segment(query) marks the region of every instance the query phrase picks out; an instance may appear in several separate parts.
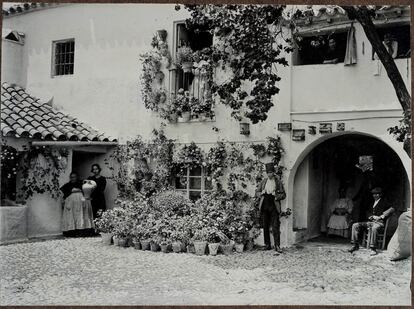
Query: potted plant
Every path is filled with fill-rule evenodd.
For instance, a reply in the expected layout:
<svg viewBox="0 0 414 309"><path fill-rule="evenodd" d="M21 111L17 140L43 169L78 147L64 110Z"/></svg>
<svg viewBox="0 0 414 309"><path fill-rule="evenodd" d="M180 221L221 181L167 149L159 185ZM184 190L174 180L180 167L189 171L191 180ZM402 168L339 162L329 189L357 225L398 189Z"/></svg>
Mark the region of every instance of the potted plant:
<svg viewBox="0 0 414 309"><path fill-rule="evenodd" d="M209 230L208 243L209 255L215 256L217 254L220 243L220 239L217 234L218 231L216 227L210 227Z"/></svg>
<svg viewBox="0 0 414 309"><path fill-rule="evenodd" d="M101 210L98 214L98 218L94 219L95 228L100 232L102 238L102 242L107 245L111 245L112 241L114 226L114 219L112 210L108 210L103 212Z"/></svg>
<svg viewBox="0 0 414 309"><path fill-rule="evenodd" d="M200 229L195 231L195 232L192 239L193 241L195 252L196 255L204 255L205 253L206 248L207 244L207 240L209 236L209 233L207 228L202 228Z"/></svg>
<svg viewBox="0 0 414 309"><path fill-rule="evenodd" d="M155 74L155 80L159 83L160 83L164 80L165 74L161 71L157 71Z"/></svg>
<svg viewBox="0 0 414 309"><path fill-rule="evenodd" d="M193 65L194 58L193 57L193 50L188 46L182 46L177 49L176 56L176 64L181 66L181 67L185 73L190 72L191 72Z"/></svg>
<svg viewBox="0 0 414 309"><path fill-rule="evenodd" d="M158 37L159 37L161 41L165 42L165 41L167 37L167 30L163 29L161 30L157 30Z"/></svg>
<svg viewBox="0 0 414 309"><path fill-rule="evenodd" d="M252 150L253 148L254 155L260 158L264 157L266 153L266 147L262 144L255 144L251 145Z"/></svg>
<svg viewBox="0 0 414 309"><path fill-rule="evenodd" d="M184 89L180 88L174 98L172 99L171 104L174 110L176 110L178 114L182 119L185 122L189 121L191 116L190 100L190 96L188 91L184 91Z"/></svg>

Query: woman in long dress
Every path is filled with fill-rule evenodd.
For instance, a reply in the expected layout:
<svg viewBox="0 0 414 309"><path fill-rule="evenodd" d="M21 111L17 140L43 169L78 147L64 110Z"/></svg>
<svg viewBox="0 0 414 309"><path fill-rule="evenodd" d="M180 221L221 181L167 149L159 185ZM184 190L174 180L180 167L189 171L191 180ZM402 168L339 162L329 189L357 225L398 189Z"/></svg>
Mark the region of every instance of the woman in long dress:
<svg viewBox="0 0 414 309"><path fill-rule="evenodd" d="M91 167L91 171L93 174L92 176L88 177L88 180L92 180L96 183L96 187L93 191L91 195L91 201L93 212L93 218L96 218L99 210L103 210L102 211L106 210L106 204L104 192L106 187L106 178L100 174L101 172L101 167L97 164L93 164Z"/></svg>
<svg viewBox="0 0 414 309"><path fill-rule="evenodd" d="M352 200L346 197L346 189L340 187L339 192L339 198L332 204L330 209L331 215L327 226L328 228L328 235L336 235L341 236L345 238L349 238L349 219L352 212L353 206Z"/></svg>
<svg viewBox="0 0 414 309"><path fill-rule="evenodd" d="M65 236L85 236L94 227L92 213L92 209L89 201L89 207L85 200L82 190L82 183L79 179L77 173L73 172L70 175L70 181L61 187L61 191L63 192L64 203L62 221L62 231Z"/></svg>

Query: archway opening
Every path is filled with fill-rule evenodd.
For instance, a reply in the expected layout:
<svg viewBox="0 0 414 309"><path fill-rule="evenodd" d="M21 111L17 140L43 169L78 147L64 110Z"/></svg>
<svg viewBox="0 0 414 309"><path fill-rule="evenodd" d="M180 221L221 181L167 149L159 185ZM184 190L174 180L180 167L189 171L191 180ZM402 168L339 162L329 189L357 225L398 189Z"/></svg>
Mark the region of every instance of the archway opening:
<svg viewBox="0 0 414 309"><path fill-rule="evenodd" d="M410 206L410 183L403 165L397 154L384 142L376 138L360 134L347 134L328 139L315 147L303 160L297 168L293 185L293 228L297 235L296 240L309 240L326 234L328 221L332 213L334 203L339 196L338 192L339 188L346 188L346 197L351 198L353 206L349 221L356 222L364 219L366 210L373 205L372 197L369 192L373 187L382 187L384 196L396 210L395 214L389 220L388 236L391 237L396 228L399 215ZM357 166L363 156L372 157L372 169L363 170ZM346 237L339 240L345 241Z"/></svg>

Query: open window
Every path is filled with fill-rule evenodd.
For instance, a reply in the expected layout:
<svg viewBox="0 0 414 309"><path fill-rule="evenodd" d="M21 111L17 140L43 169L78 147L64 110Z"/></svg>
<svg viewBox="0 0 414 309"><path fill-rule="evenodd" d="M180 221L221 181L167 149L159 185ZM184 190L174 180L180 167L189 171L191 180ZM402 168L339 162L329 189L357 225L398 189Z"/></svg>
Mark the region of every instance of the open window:
<svg viewBox="0 0 414 309"><path fill-rule="evenodd" d="M336 63L343 63L344 61L347 44L347 29L342 29L333 33L318 35L312 34L299 36L297 40L297 49L295 50L293 62L294 65L310 65L315 64L332 63L331 60L337 59Z"/></svg>
<svg viewBox="0 0 414 309"><path fill-rule="evenodd" d="M200 167L190 169L189 167L187 170L187 174L183 176L179 176L175 177L175 183L174 183L176 190L184 192L192 201L199 199L202 195L211 191L212 189L212 183L207 169Z"/></svg>
<svg viewBox="0 0 414 309"><path fill-rule="evenodd" d="M411 58L410 41L410 25L401 25L389 27L389 25L386 27L378 27L378 31L379 35L383 42L387 40L386 36L390 41L395 43L391 46L396 46L397 48L396 54L394 58L398 59L401 58ZM372 59L374 59L374 52L372 49Z"/></svg>
<svg viewBox="0 0 414 309"><path fill-rule="evenodd" d="M206 29L201 28L193 29L188 28L185 22L178 22L174 24L175 28L174 50L174 59L177 59L177 55L181 53L182 55L183 48L191 52L190 56L194 57L194 60L190 62L190 68L181 63L178 64L173 72L174 74L172 81L171 89L174 94L177 94L180 89L188 91L191 97L197 100L201 106L199 110L203 110L203 108L212 106L211 101L211 94L209 82L208 73L203 65L203 54L206 54L213 43L213 35ZM193 116L197 116L198 111L192 111Z"/></svg>

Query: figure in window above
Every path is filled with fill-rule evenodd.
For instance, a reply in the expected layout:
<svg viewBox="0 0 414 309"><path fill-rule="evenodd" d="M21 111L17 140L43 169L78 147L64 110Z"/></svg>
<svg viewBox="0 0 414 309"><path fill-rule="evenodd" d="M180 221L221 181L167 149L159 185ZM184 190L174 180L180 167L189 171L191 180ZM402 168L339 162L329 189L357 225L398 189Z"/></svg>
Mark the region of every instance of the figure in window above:
<svg viewBox="0 0 414 309"><path fill-rule="evenodd" d="M325 54L323 64L335 64L339 62L340 55L337 46L336 41L334 38L330 38L328 42L328 48Z"/></svg>

